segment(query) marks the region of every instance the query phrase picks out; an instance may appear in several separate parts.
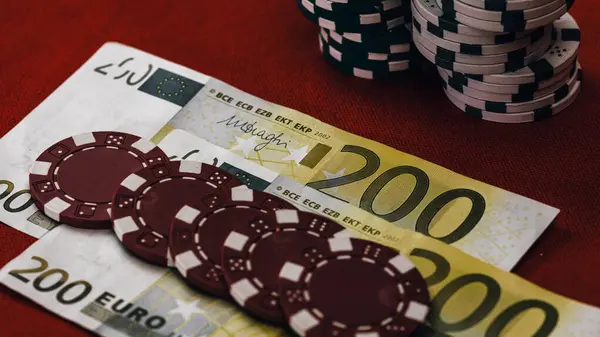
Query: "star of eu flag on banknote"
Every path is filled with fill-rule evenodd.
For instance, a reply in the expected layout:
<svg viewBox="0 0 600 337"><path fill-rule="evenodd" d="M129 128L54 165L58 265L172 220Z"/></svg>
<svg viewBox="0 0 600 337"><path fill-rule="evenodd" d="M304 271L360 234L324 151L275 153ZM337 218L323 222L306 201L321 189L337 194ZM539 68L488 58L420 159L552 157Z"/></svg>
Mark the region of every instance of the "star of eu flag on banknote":
<svg viewBox="0 0 600 337"><path fill-rule="evenodd" d="M186 104L201 90L204 85L185 77L160 68L153 75L140 86L138 90L168 101L183 107Z"/></svg>

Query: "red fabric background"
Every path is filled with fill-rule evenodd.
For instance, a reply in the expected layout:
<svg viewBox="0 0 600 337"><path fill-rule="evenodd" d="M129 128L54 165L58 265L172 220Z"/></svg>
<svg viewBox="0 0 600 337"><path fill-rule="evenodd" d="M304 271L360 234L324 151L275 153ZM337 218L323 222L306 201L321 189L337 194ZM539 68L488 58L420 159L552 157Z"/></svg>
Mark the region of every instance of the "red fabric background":
<svg viewBox="0 0 600 337"><path fill-rule="evenodd" d="M293 0L228 1L154 1L0 0L0 134L5 134L56 88L106 41L122 42L218 78L254 95L305 112L326 122L436 163L460 173L555 206L562 210L555 222L534 246L515 270L517 274L549 290L596 306L600 306L600 248L600 232L598 228L600 191L600 110L600 64L597 58L600 53L600 7L593 1L578 1L571 12L578 21L584 37L579 57L586 76L582 95L570 109L547 121L521 125L505 125L479 121L454 108L446 99L431 66L421 75L410 75L388 82L373 82L351 78L330 67L319 55L317 40L317 28L302 17ZM88 333L54 316L5 288L0 286L0 336L82 336ZM0 265L5 265L35 240L6 226L0 226Z"/></svg>

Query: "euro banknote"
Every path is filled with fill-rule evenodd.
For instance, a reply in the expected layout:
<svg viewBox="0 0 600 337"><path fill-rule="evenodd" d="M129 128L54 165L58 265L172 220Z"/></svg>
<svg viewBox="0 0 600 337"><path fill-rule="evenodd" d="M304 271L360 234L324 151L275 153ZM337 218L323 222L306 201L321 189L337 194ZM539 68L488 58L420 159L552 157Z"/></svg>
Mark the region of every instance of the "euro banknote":
<svg viewBox="0 0 600 337"><path fill-rule="evenodd" d="M592 337L600 334L600 310L563 297L538 287L518 277L475 258L439 240L412 230L392 226L385 220L369 212L327 195L287 176L276 173L255 162L247 160L231 152L182 130L175 130L164 137L159 145L172 159L200 161L218 166L242 176L252 188L261 189L285 199L300 209L331 218L349 229L354 236L379 241L398 250L410 258L425 278L432 301L431 311L426 324L413 334L420 337L443 336L540 336ZM184 280L173 270L150 265L127 253L111 230L103 231L82 230L63 225L53 229L0 271L0 282L58 315L102 336L160 337L287 336L288 330L260 323L229 302L208 296L187 286ZM394 236L392 243L385 236Z"/></svg>
<svg viewBox="0 0 600 337"><path fill-rule="evenodd" d="M413 335L418 337L447 336L473 337L480 336L592 337L600 335L600 309L568 299L538 287L515 275L492 266L432 237L396 226L390 233L389 223L377 216L335 198L330 197L287 176L274 174L260 165L245 160L230 152L182 131L175 131L166 136L160 146L173 158L206 162L243 174L252 187L261 189L285 199L300 209L332 218L350 230L353 236L377 241L388 234L397 238L393 243L382 240L411 259L426 280L433 303L427 321ZM212 297L190 288L175 270L150 265L129 254L111 230L88 231L61 225L49 232L0 271L0 282L58 315L102 336L161 337L259 337L289 336L289 330L264 324L246 315L243 310L228 301Z"/></svg>
<svg viewBox="0 0 600 337"><path fill-rule="evenodd" d="M366 211L386 221L385 240L391 243L398 239L391 234L399 228L409 229L437 239L491 264L507 270L513 267L549 225L558 213L558 209L525 197L464 176L427 161L379 143L336 128L301 112L268 102L244 92L216 79L212 79L152 138L156 143L174 130L183 130L281 175L288 177L325 195Z"/></svg>
<svg viewBox="0 0 600 337"><path fill-rule="evenodd" d="M105 44L50 95L0 140L0 221L38 239L57 225L36 208L29 192L29 169L40 153L58 141L76 134L94 131L121 131L148 138L154 134L183 106L195 95L209 78L205 75L139 50L119 43L110 42ZM185 81L187 87L175 98L158 94L152 89L166 77Z"/></svg>

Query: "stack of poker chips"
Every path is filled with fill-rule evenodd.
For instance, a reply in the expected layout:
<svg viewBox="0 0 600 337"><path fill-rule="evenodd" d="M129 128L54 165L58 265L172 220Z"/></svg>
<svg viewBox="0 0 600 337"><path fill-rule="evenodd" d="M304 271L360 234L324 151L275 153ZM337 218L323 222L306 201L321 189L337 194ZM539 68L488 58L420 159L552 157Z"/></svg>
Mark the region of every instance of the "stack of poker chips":
<svg viewBox="0 0 600 337"><path fill-rule="evenodd" d="M415 48L428 60L436 65L447 96L455 106L473 116L486 120L505 123L518 123L536 121L553 115L569 107L581 91L582 71L577 59L580 40L580 32L576 21L567 13L574 0L412 0L412 34Z"/></svg>
<svg viewBox="0 0 600 337"><path fill-rule="evenodd" d="M296 0L299 8L306 18L315 23L321 28L319 34L319 45L324 58L330 63L342 71L361 78L372 79L385 78L410 68L411 35L406 25L411 19L409 0Z"/></svg>
<svg viewBox="0 0 600 337"><path fill-rule="evenodd" d="M203 294L227 299L237 304L241 310L265 322L281 326L288 326L301 337L339 336L407 336L424 324L431 303L427 283L409 258L390 248L373 242L353 238L348 230L332 220L320 215L298 210L287 200L251 187L265 187L262 183L253 185L253 176L229 165L217 166L195 161L173 161L156 145L135 135L111 131L79 134L59 141L40 154L32 166L29 177L31 196L41 211L55 221L78 228L93 230L111 230L129 253L151 264L176 269L187 284ZM363 312L370 312L366 320ZM378 296L384 290L385 297Z"/></svg>

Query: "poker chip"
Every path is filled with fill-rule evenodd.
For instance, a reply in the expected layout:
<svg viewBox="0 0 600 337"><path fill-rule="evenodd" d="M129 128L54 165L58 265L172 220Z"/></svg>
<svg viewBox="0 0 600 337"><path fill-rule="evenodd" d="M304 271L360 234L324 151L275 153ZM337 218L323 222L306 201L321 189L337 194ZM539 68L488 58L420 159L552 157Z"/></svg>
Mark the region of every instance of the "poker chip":
<svg viewBox="0 0 600 337"><path fill-rule="evenodd" d="M559 86L566 82L576 68L576 63L574 63L571 69L566 69L558 73L551 78L542 81L523 84L518 84L514 85L508 84L497 84L482 82L469 77L463 73L453 72L440 67L438 67L438 72L443 79L446 76L451 78L453 82L459 85L464 86L480 91L497 93L498 94L509 94L514 96L527 95L534 93L534 92L558 85Z"/></svg>
<svg viewBox="0 0 600 337"><path fill-rule="evenodd" d="M551 43L551 35L549 34L541 40L539 45L537 45L537 50L535 50L523 58L516 59L506 56L508 61L504 63L494 64L476 64L482 62L477 62L475 57L469 59L464 55L461 59L472 64L452 61L460 56L458 55L445 53L438 48L432 43L423 38L415 29L413 33L414 44L419 51L426 59L440 67L453 71L472 74L488 75L491 74L503 74L518 69L533 62L539 58Z"/></svg>
<svg viewBox="0 0 600 337"><path fill-rule="evenodd" d="M106 131L79 134L62 140L52 145L37 158L30 170L29 180L31 195L37 207L53 220L73 226L88 229L103 229L112 227L108 211L111 206L112 196L121 181L131 173L145 167L152 169L168 162L168 158L163 151L154 144L137 136L120 132Z"/></svg>
<svg viewBox="0 0 600 337"><path fill-rule="evenodd" d="M552 22L568 12L570 5L565 4L555 10L542 16L529 19L525 19L521 20L517 19L507 20L501 22L484 20L463 14L463 13L456 11L444 11L445 15L457 21L469 26L488 31L499 32L522 32L534 29L552 23ZM438 0L438 6L440 6L440 0Z"/></svg>
<svg viewBox="0 0 600 337"><path fill-rule="evenodd" d="M355 64L360 65L361 63L367 67L376 67L384 62L405 61L410 58L410 44L407 44L404 52L392 53L378 53L370 52L359 47L357 47L347 43L343 44L344 39L338 34L322 28L321 31L321 38L325 44L329 45L331 49L330 52L336 55L343 55L347 59L343 61L353 60Z"/></svg>
<svg viewBox="0 0 600 337"><path fill-rule="evenodd" d="M543 38L552 34L552 26L543 27L522 38L511 42L499 44L488 44L484 45L478 44L467 44L450 41L437 37L426 30L422 30L420 24L416 23L414 25L413 34L417 31L422 36L437 46L441 47L448 50L465 54L478 56L499 54L512 52L525 49L530 47Z"/></svg>
<svg viewBox="0 0 600 337"><path fill-rule="evenodd" d="M346 37L347 34L341 35L334 31L330 31L322 27L320 33L322 38L337 49L345 52L349 52L358 57L367 57L368 59L381 60L392 60L409 52L412 39L410 32L403 25L394 29L394 34L397 38L396 39L395 44L383 43L377 47L372 44L357 42Z"/></svg>
<svg viewBox="0 0 600 337"><path fill-rule="evenodd" d="M364 79L374 79L387 78L394 73L410 69L411 60L397 61L384 61L380 64L375 64L371 63L367 66L364 64L355 64L353 58L345 58L342 53L326 43L319 34L319 43L320 49L323 55L328 62L345 73Z"/></svg>
<svg viewBox="0 0 600 337"><path fill-rule="evenodd" d="M470 106L451 95L448 95L449 100L458 108L470 115L484 120L503 123L519 123L539 121L555 115L564 110L574 102L581 90L581 81L578 81L573 87L567 96L558 102L549 106L532 111L510 114L489 112Z"/></svg>
<svg viewBox="0 0 600 337"><path fill-rule="evenodd" d="M515 71L502 74L498 74L479 76L468 74L466 76L482 82L497 84L521 84L539 82L551 78L556 74L568 68L574 63L578 53L580 43L581 35L578 25L571 15L566 14L553 23L554 31L553 43L550 48L537 60L528 66Z"/></svg>
<svg viewBox="0 0 600 337"><path fill-rule="evenodd" d="M574 86L578 85L581 74L581 69L573 74L569 81L561 86L553 92L526 102L509 103L487 100L483 100L471 97L460 92L449 86L445 86L445 89L448 96L452 96L457 99L472 107L490 112L503 113L516 113L536 110L545 107L550 106L564 99L572 91Z"/></svg>
<svg viewBox="0 0 600 337"><path fill-rule="evenodd" d="M405 16L408 16L408 12L407 7L403 6L376 13L359 13L344 11L333 11L325 9L316 5L316 0L296 0L298 6L300 10L306 18L323 28L337 31L367 33L367 32L378 33L382 33L405 23Z"/></svg>
<svg viewBox="0 0 600 337"><path fill-rule="evenodd" d="M362 5L366 4L379 5L383 2L378 0L326 0L333 3L345 4L352 5ZM384 2L388 2L389 1L384 1Z"/></svg>
<svg viewBox="0 0 600 337"><path fill-rule="evenodd" d="M307 337L336 336L342 337L359 336L368 336L391 337L408 336L423 323L429 310L430 300L426 283L412 262L403 255L387 247L368 241L346 238L334 238L327 240L320 240L308 245L285 263L279 274L279 293L281 297L280 303L290 326L298 335Z"/></svg>
<svg viewBox="0 0 600 337"><path fill-rule="evenodd" d="M142 169L131 174L124 179L114 193L111 210L113 223L113 229L116 235L126 248L135 255L149 262L164 266L172 264L168 246L170 227L174 217L184 205L199 207L205 197L222 189L231 188L242 184L237 179L222 169L206 164L190 161L172 161L159 165Z"/></svg>
<svg viewBox="0 0 600 337"><path fill-rule="evenodd" d="M329 12L336 13L336 12L340 13L347 12L345 13L366 14L381 14L385 12L399 7L406 6L406 2L403 0L371 1L367 1L354 3L342 2L338 2L330 0L309 0L312 5Z"/></svg>
<svg viewBox="0 0 600 337"><path fill-rule="evenodd" d="M371 1L341 0L336 1L328 0L296 0L300 12L308 19L320 27L319 38L319 47L325 60L342 72L364 79L381 79L410 68L411 48L412 38L410 32L403 26L411 21L410 8L410 1L400 0Z"/></svg>
<svg viewBox="0 0 600 337"><path fill-rule="evenodd" d="M412 13L413 17L413 26L417 23L421 25L421 29L425 29L430 33L442 39L455 42L468 44L493 45L508 43L524 37L532 33L533 32L521 33L512 33L498 34L480 35L476 36L457 33L445 30L428 21L421 14L418 10L414 10L414 5ZM539 28L539 30L543 30L543 28Z"/></svg>
<svg viewBox="0 0 600 337"><path fill-rule="evenodd" d="M476 28L466 25L444 15L443 11L437 3L436 0L411 0L412 7L412 12L419 12L427 21L444 30L460 34L478 36L488 36L494 33L489 31Z"/></svg>
<svg viewBox="0 0 600 337"><path fill-rule="evenodd" d="M492 65L502 63L511 64L506 68L511 69L518 69L523 67L534 61L547 49L551 42L551 34L549 29L547 34L533 43L521 49L505 53L482 55L465 54L446 49L440 46L431 40L432 35L427 32L420 32L420 26L417 25L412 34L418 34L420 39L420 43L429 50L434 52L436 56L449 62L453 62L464 63L472 65Z"/></svg>
<svg viewBox="0 0 600 337"><path fill-rule="evenodd" d="M492 21L504 23L511 22L524 22L528 20L535 19L552 13L563 6L567 5L570 1L565 2L565 0L554 0L542 5L526 9L516 10L506 10L502 11L494 10L488 10L475 7L469 5L460 0L438 0L438 4L441 4L442 11L452 17L457 13L461 13L465 15L487 21Z"/></svg>
<svg viewBox="0 0 600 337"><path fill-rule="evenodd" d="M412 38L410 33L403 24L398 26L381 34L358 33L344 32L339 32L327 30L332 38L336 39L341 44L349 44L350 46L355 45L358 49L362 49L377 53L386 53L391 54L408 52ZM342 39L337 38L341 35Z"/></svg>
<svg viewBox="0 0 600 337"><path fill-rule="evenodd" d="M550 94L556 91L567 82L577 69L577 66L570 72L566 72L558 77L554 83L547 87L535 91L521 92L517 94L504 94L493 91L484 91L472 88L453 78L444 71L439 71L439 75L446 84L455 90L463 94L477 99L496 102L514 103L531 101Z"/></svg>
<svg viewBox="0 0 600 337"><path fill-rule="evenodd" d="M509 11L520 10L538 7L546 5L554 1L555 0L505 0L501 1L487 0L459 0L466 4L471 6L488 10L493 11Z"/></svg>
<svg viewBox="0 0 600 337"><path fill-rule="evenodd" d="M229 287L231 296L238 304L249 312L268 322L285 323L284 315L279 305L278 284L278 278L279 272L289 256L300 254L311 246L332 237L344 237L350 235L343 227L328 219L315 214L289 209L285 209L261 214L238 221L224 242L222 256L222 269Z"/></svg>
<svg viewBox="0 0 600 337"><path fill-rule="evenodd" d="M202 197L201 202L183 206L176 214L172 224L169 236L169 247L177 269L188 282L195 287L208 293L218 296L227 296L229 292L221 268L221 257L223 243L236 224L249 224L258 218L262 218L270 212L280 209L294 209L291 204L275 196L264 192L251 190L242 185L229 189L216 190L212 193Z"/></svg>

